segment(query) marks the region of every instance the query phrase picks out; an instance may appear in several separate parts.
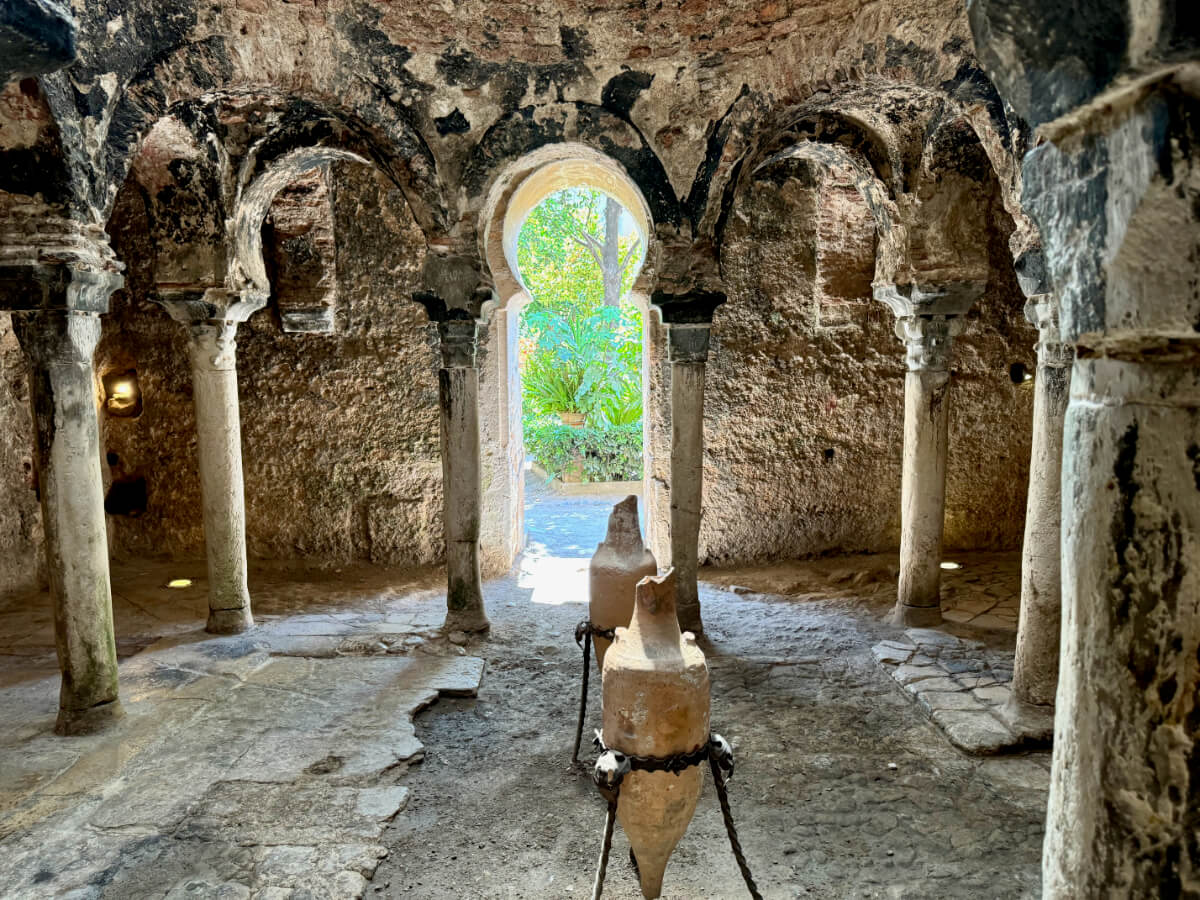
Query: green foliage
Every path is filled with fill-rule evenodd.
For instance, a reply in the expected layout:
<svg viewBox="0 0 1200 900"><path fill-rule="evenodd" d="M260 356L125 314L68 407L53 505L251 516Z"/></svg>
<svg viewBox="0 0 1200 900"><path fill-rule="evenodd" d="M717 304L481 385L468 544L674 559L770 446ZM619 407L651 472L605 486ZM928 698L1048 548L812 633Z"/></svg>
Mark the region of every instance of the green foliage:
<svg viewBox="0 0 1200 900"><path fill-rule="evenodd" d="M601 307L586 315L576 310L557 311L529 304L523 316L525 343L523 382L524 411L528 419L542 418L564 412L585 414L593 423L624 424L639 421L641 416L641 312L635 307L616 308Z"/></svg>
<svg viewBox="0 0 1200 900"><path fill-rule="evenodd" d="M522 279L536 305L561 311L570 308L592 311L604 303L603 271L593 241L603 241L605 229L606 195L598 191L582 188L571 188L549 196L528 215L518 237L517 260ZM619 258L623 262L620 293L623 298L631 288L645 252L635 230L629 229L618 238Z"/></svg>
<svg viewBox="0 0 1200 900"><path fill-rule="evenodd" d="M640 478L642 397L641 368L642 313L634 304L606 305L601 262L604 257L605 216L611 209L604 194L587 189L569 189L547 197L528 217L518 238L518 260L523 280L531 296L521 316L522 392L526 449L546 470L558 475L574 460L582 459L585 480ZM637 234L628 228L629 233L620 237L621 295L627 294L641 261ZM557 422L557 413L584 414L588 427L573 430Z"/></svg>
<svg viewBox="0 0 1200 900"><path fill-rule="evenodd" d="M527 427L524 437L526 449L552 477L560 475L578 461L582 464L583 481L590 482L641 480L642 474L642 424L638 422L613 426L572 428L558 423L545 422Z"/></svg>

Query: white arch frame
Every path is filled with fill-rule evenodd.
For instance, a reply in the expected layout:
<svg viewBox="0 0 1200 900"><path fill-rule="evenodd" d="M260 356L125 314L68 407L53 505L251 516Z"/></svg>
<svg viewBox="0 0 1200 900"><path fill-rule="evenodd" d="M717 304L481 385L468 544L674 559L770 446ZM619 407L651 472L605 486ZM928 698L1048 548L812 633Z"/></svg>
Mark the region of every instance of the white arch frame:
<svg viewBox="0 0 1200 900"><path fill-rule="evenodd" d="M653 446L651 370L656 353L665 357L665 342L649 301L659 249L649 206L637 184L619 162L585 144L568 142L543 146L519 158L494 178L481 211L478 231L481 255L488 265L496 289L497 305L490 315L487 372L482 373L480 401L485 473L481 551L485 566L491 573L509 569L523 546L524 448L521 426L520 377L516 352L520 310L530 298L516 262L519 233L530 213L551 194L572 187L591 187L618 201L631 217L646 250L629 298L643 311L642 381L643 397L643 514L648 541L666 540L666 530L655 522L667 522L669 501L664 490L658 498L653 492L652 462L657 455ZM495 381L495 396L486 384ZM659 450L666 459L669 447ZM666 398L656 398L665 407Z"/></svg>

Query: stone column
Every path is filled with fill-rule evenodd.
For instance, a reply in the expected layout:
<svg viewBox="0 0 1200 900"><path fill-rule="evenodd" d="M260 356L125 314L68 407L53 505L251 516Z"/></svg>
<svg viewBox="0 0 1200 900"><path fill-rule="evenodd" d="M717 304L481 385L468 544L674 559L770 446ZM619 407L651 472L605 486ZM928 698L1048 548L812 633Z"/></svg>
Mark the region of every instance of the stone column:
<svg viewBox="0 0 1200 900"><path fill-rule="evenodd" d="M235 634L254 626L248 589L244 488L240 431L240 416L236 362L236 322L217 320L190 325L189 355L191 359L198 445L198 454L209 587L209 612L206 631L217 634Z"/></svg>
<svg viewBox="0 0 1200 900"><path fill-rule="evenodd" d="M440 420L447 575L447 615L444 628L448 631L485 632L491 627L483 605L479 554L481 507L480 454L478 408L478 370L476 364L477 322L470 318L455 318L438 322L442 361L439 377Z"/></svg>
<svg viewBox="0 0 1200 900"><path fill-rule="evenodd" d="M1027 740L1049 740L1053 731L1053 706L1058 680L1061 616L1061 476L1064 420L1067 408L1073 348L1060 340L1057 303L1052 293L1032 296L1024 308L1027 319L1039 329L1037 370L1034 382L1033 438L1022 561L1021 606L1014 667L1013 696L1003 713L1015 731Z"/></svg>
<svg viewBox="0 0 1200 900"><path fill-rule="evenodd" d="M198 460L207 564L209 613L205 630L215 634L241 633L254 625L248 588L244 489L235 340L237 324L262 306L261 298L245 301L223 289L208 289L200 299L175 296L157 298L173 317L188 327L197 433Z"/></svg>
<svg viewBox="0 0 1200 900"><path fill-rule="evenodd" d="M898 598L893 617L897 623L909 626L924 627L941 623L940 572L944 516L950 382L948 363L953 335L958 331L959 321L955 316L910 316L897 320L896 332L904 341L907 349L902 476L902 520Z"/></svg>
<svg viewBox="0 0 1200 900"><path fill-rule="evenodd" d="M965 280L932 287L918 284L875 284L874 297L889 306L897 318L894 331L905 344L907 364L905 386L904 437L902 467L900 567L897 602L893 614L894 621L904 626L927 627L941 623L940 591L951 374L948 367L954 336L961 330L962 316L982 293L983 284Z"/></svg>
<svg viewBox="0 0 1200 900"><path fill-rule="evenodd" d="M667 331L667 347L671 378L671 430L669 503L670 523L670 563L676 573L676 605L680 628L700 635L703 625L698 590L699 544L703 497L704 411L705 368L708 360L712 322L716 307L725 302L725 293L692 289L676 296L658 292L650 300L658 308Z"/></svg>
<svg viewBox="0 0 1200 900"><path fill-rule="evenodd" d="M1065 424L1062 481L1062 649L1054 731L1054 752L1043 870L1045 893L1050 898L1191 896L1200 892L1200 516L1200 304L1200 227L1196 206L1200 191L1200 103L1173 91L1139 91L1089 135L1077 137L1064 149L1045 143L1025 159L1024 194L1043 232L1061 302L1062 334L1077 346Z"/></svg>
<svg viewBox="0 0 1200 900"><path fill-rule="evenodd" d="M93 355L100 336L100 321L97 313L60 309L13 313L13 329L30 362L30 389L35 435L35 453L58 656L62 677L56 733L64 735L86 734L100 730L123 714L118 697L118 679L110 584ZM107 291L121 284L118 277Z"/></svg>
<svg viewBox="0 0 1200 900"><path fill-rule="evenodd" d="M698 547L702 512L704 432L703 427L705 373L710 337L710 326L706 324L674 324L668 326L668 351L671 375L670 534L671 562L677 577L676 605L681 628L699 634L703 629L698 589Z"/></svg>
<svg viewBox="0 0 1200 900"><path fill-rule="evenodd" d="M1036 0L973 0L967 10L979 57L1001 94L1038 135L1040 145L1024 156L1021 201L1038 225L1059 306L1061 335L1076 352L1063 437L1062 502L1062 643L1043 869L1043 895L1052 900L1099 897L1191 897L1200 894L1200 429L1200 106L1193 81L1200 56L1200 31L1179 26L1176 1L1152 0L1137 4L1051 4Z"/></svg>
<svg viewBox="0 0 1200 900"><path fill-rule="evenodd" d="M481 480L477 352L483 305L492 299L492 291L482 276L480 261L471 254L446 252L427 253L421 274L425 289L414 293L412 299L425 307L431 322L437 323L442 365L439 374L440 424L447 576L447 614L442 630L481 633L491 629L483 603L480 562Z"/></svg>

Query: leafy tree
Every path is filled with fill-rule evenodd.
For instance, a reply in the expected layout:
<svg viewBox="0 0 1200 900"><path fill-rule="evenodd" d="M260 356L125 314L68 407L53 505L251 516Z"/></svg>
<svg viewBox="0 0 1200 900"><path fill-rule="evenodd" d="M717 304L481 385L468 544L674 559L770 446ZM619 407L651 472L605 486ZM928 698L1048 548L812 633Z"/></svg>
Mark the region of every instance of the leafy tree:
<svg viewBox="0 0 1200 900"><path fill-rule="evenodd" d="M619 229L622 210L620 204L599 191L583 188L570 188L549 196L529 214L518 237L518 264L523 281L535 303L555 308L580 307L589 312L599 305L618 306L631 287L644 255L644 249L635 231L620 236Z"/></svg>
<svg viewBox="0 0 1200 900"><path fill-rule="evenodd" d="M626 299L645 252L632 228L621 234L622 207L598 190L571 188L549 196L529 215L518 238L518 265L531 298L523 311L521 348L524 412L528 448L549 470L574 454L585 461L584 470L591 477L640 469L640 423L642 414L641 357L642 316L640 310ZM584 414L590 426L574 436L557 421L556 413ZM621 436L608 439L603 435L617 427ZM636 435L637 449L628 455Z"/></svg>
<svg viewBox="0 0 1200 900"><path fill-rule="evenodd" d="M523 396L526 418L546 418L562 412L583 414L591 419L612 424L626 424L641 420L641 313L636 307L616 308L603 306L588 314L543 308L526 310L524 324L528 334L524 357Z"/></svg>

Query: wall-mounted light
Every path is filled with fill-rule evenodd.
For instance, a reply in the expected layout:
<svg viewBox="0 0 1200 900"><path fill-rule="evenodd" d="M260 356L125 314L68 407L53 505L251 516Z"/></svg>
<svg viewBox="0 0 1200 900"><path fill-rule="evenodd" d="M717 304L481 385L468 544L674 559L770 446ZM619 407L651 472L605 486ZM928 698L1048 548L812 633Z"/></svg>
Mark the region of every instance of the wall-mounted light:
<svg viewBox="0 0 1200 900"><path fill-rule="evenodd" d="M176 578L167 582L166 587L173 589L184 589L192 586L193 582L191 579L185 578Z"/></svg>
<svg viewBox="0 0 1200 900"><path fill-rule="evenodd" d="M962 568L960 563L949 561L944 561L940 563L940 568L943 570L957 570Z"/></svg>
<svg viewBox="0 0 1200 900"><path fill-rule="evenodd" d="M141 393L136 371L130 368L129 370L105 374L102 379L105 396L105 410L109 416L135 418L141 415L143 410Z"/></svg>
<svg viewBox="0 0 1200 900"><path fill-rule="evenodd" d="M1034 380L1034 374L1028 370L1024 363L1017 362L1012 364L1009 371L1010 379L1014 385L1019 385L1027 384Z"/></svg>

